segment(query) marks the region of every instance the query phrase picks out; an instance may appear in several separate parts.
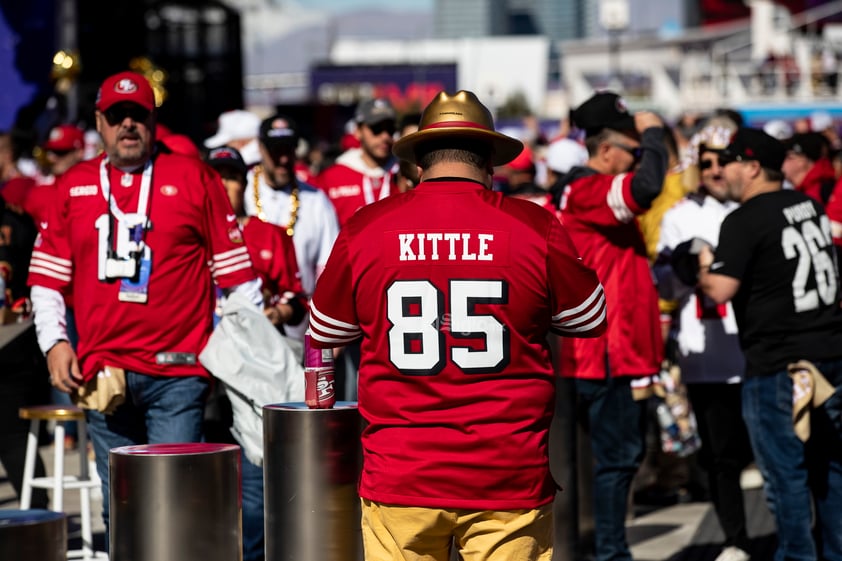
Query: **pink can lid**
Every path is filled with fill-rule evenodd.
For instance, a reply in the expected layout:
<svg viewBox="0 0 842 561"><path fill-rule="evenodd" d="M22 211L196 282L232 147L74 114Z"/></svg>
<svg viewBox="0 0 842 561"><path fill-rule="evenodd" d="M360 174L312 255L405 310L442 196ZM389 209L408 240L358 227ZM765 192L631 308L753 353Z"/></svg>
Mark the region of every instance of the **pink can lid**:
<svg viewBox="0 0 842 561"><path fill-rule="evenodd" d="M130 455L156 455L160 456L177 455L193 455L219 453L231 451L239 451L240 447L236 444L216 443L161 443L159 444L137 445L120 447L111 449L110 452L115 454Z"/></svg>

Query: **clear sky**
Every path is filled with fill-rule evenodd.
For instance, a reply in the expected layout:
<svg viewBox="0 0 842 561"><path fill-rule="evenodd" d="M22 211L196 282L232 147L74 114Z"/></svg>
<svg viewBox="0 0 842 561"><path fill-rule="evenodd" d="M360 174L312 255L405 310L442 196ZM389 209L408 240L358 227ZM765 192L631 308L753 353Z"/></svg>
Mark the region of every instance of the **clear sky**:
<svg viewBox="0 0 842 561"><path fill-rule="evenodd" d="M298 3L309 8L322 9L334 12L339 12L354 9L373 7L395 10L418 11L432 11L435 0L298 0Z"/></svg>

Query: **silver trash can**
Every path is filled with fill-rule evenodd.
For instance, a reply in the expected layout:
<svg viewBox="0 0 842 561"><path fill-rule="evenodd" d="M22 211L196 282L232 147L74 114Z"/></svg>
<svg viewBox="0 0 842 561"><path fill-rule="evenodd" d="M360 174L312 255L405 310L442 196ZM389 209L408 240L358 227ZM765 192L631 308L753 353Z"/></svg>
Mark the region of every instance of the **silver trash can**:
<svg viewBox="0 0 842 561"><path fill-rule="evenodd" d="M362 542L360 528L360 505L357 488L361 464L360 436L362 423L356 403L339 401L333 409L309 410L304 403L289 403L268 405L263 408L264 434L265 525L266 561L356 561L362 559Z"/></svg>
<svg viewBox="0 0 842 561"><path fill-rule="evenodd" d="M110 493L110 561L242 561L242 506L240 480L240 447L232 444L192 443L129 446L111 449L109 453Z"/></svg>
<svg viewBox="0 0 842 561"><path fill-rule="evenodd" d="M66 561L68 544L67 521L64 513L38 509L27 510L0 510L0 560L11 560Z"/></svg>

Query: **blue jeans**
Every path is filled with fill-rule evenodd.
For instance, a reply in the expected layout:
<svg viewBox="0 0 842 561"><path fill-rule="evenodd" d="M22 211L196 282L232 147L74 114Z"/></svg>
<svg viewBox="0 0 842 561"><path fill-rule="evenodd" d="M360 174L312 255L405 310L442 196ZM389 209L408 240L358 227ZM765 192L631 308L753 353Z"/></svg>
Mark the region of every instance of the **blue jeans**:
<svg viewBox="0 0 842 561"><path fill-rule="evenodd" d="M264 522L264 489L263 468L250 462L243 452L241 452L242 463L241 468L242 494L243 561L263 561L265 557Z"/></svg>
<svg viewBox="0 0 842 561"><path fill-rule="evenodd" d="M102 482L103 504L103 519L106 529L106 550L108 546L109 524L109 450L117 447L146 444L189 442L200 442L202 438L202 424L205 400L209 389L209 380L198 376L182 377L157 377L126 371L126 400L111 416L92 410L86 410L89 436L95 451L97 472Z"/></svg>
<svg viewBox="0 0 842 561"><path fill-rule="evenodd" d="M834 396L811 414L811 438L805 445L794 433L792 418L792 381L786 371L746 379L743 385L743 413L758 466L764 478L769 494L770 506L775 515L778 532L778 548L775 555L775 561L793 560L814 561L818 559L829 561L842 561L842 430L832 419L839 420L842 398L842 359L815 364L836 390ZM822 546L820 556L812 534L813 504L815 505L816 523Z"/></svg>
<svg viewBox="0 0 842 561"><path fill-rule="evenodd" d="M600 380L575 380L580 404L587 408L592 451L595 462L593 491L596 561L631 561L632 557L626 539L625 521L631 484L645 454L645 401L633 401L629 377Z"/></svg>

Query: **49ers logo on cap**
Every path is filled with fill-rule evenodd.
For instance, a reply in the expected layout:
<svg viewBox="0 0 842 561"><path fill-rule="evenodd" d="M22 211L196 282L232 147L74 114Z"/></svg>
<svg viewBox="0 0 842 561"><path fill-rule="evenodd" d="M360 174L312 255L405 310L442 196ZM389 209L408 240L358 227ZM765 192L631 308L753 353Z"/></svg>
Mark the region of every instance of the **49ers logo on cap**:
<svg viewBox="0 0 842 561"><path fill-rule="evenodd" d="M628 107L626 102L623 98L618 96L615 102L615 106L618 112L624 113L628 113Z"/></svg>
<svg viewBox="0 0 842 561"><path fill-rule="evenodd" d="M122 94L129 95L135 93L138 89L138 84L133 80L128 78L124 78L115 83L114 88L115 92Z"/></svg>

